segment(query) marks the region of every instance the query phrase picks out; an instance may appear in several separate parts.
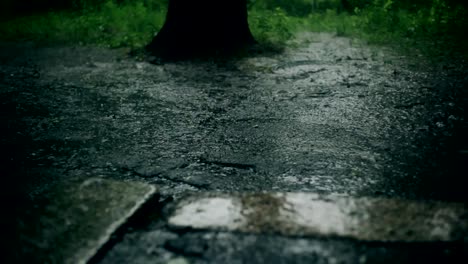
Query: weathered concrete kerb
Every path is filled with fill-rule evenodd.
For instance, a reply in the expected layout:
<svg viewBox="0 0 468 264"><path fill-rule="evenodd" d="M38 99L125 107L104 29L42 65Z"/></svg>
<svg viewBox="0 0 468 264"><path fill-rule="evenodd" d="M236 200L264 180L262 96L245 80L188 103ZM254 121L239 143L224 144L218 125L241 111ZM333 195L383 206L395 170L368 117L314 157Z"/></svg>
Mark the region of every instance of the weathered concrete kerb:
<svg viewBox="0 0 468 264"><path fill-rule="evenodd" d="M57 185L31 207L25 209L17 224L17 231L21 248L16 249L19 258L15 263L53 263L76 264L86 264L124 223L146 202L156 195L156 187L147 184L135 182L121 182L96 178L91 178L84 181L72 181Z"/></svg>

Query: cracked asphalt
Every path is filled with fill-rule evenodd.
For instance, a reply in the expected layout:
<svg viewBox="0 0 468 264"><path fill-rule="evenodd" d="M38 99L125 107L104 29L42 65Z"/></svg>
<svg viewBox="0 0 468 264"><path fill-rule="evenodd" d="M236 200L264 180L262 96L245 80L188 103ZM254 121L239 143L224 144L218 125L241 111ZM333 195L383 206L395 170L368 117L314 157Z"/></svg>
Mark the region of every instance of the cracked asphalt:
<svg viewBox="0 0 468 264"><path fill-rule="evenodd" d="M384 47L369 46L361 41L327 34L308 33L297 37L298 46L279 54L258 55L240 59L168 63L155 65L128 56L126 50L111 50L93 47L69 46L44 47L29 43L0 43L0 101L2 125L2 158L8 183L2 186L4 196L15 201L14 211L24 210L56 185L72 180L84 180L94 177L129 182L137 181L156 186L164 203L136 224L130 226L94 261L100 263L409 263L437 259L450 262L461 256L467 258L466 242L448 243L399 243L369 242L337 237L308 237L216 230L173 229L166 224L175 203L190 193L223 193L296 192L339 196L467 203L467 194L464 182L467 172L466 110L468 77L466 63L462 58L442 58L430 60L417 53L407 54Z"/></svg>

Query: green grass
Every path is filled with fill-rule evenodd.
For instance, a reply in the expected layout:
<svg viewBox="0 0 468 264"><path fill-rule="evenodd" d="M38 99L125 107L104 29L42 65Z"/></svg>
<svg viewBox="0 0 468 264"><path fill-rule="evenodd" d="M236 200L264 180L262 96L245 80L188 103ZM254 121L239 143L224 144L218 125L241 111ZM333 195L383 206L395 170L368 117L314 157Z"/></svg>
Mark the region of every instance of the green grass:
<svg viewBox="0 0 468 264"><path fill-rule="evenodd" d="M31 40L46 43L70 43L93 44L114 48L121 47L140 48L149 43L154 35L163 25L167 8L164 4L147 6L141 0L133 3L119 5L109 0L102 6L79 11L57 11L25 16L6 21L0 22L0 33L3 40ZM288 15L282 10L278 8L273 10L252 10L249 14L249 19L252 31L259 41L277 45L282 45L293 36L300 19Z"/></svg>
<svg viewBox="0 0 468 264"><path fill-rule="evenodd" d="M138 48L143 46L149 42L155 33L162 25L165 19L166 7L162 6L151 8L144 6L142 2L137 2L132 4L118 5L111 1L108 1L100 8L77 11L64 11L50 12L22 17L0 23L0 33L5 40L30 40L49 43L68 43L95 44L108 47L125 47Z"/></svg>
<svg viewBox="0 0 468 264"><path fill-rule="evenodd" d="M372 44L379 44L390 45L408 51L415 48L419 50L428 57L453 53L464 56L468 59L468 39L465 33L468 26L468 13L466 8L446 5L443 0L435 0L426 8L421 8L414 12L403 8L397 8L392 0L374 0L371 5L363 9L355 8L354 12L350 13L339 12L335 9L329 9L322 12L316 12L308 15L300 30L323 32L334 32L338 35L354 37L366 40Z"/></svg>
<svg viewBox="0 0 468 264"><path fill-rule="evenodd" d="M249 22L252 32L259 42L282 47L299 31L334 32L338 35L362 38L372 43L401 45L403 43L410 46L425 45L436 40L443 46L451 45L456 46L466 54L467 44L465 33L468 24L466 8L449 5L445 2L450 0L428 0L419 8L404 8L400 6L409 4L402 0L353 0L354 8L352 12L342 12L339 0L317 0L315 8L310 6L311 0L250 0ZM149 43L154 35L163 26L166 10L167 0L148 0L126 1L120 0L118 5L115 1L81 0L82 6L75 9L41 13L19 17L6 21L0 22L0 35L3 40L29 40L48 43L75 43L99 45L113 48L120 47L140 48ZM440 46L433 48L440 50Z"/></svg>
<svg viewBox="0 0 468 264"><path fill-rule="evenodd" d="M302 19L292 16L288 16L285 11L280 8L273 9L275 10L259 9L252 9L249 13L249 23L252 33L260 43L268 43L274 45L285 45L286 42L293 37L295 32L297 32L302 24Z"/></svg>

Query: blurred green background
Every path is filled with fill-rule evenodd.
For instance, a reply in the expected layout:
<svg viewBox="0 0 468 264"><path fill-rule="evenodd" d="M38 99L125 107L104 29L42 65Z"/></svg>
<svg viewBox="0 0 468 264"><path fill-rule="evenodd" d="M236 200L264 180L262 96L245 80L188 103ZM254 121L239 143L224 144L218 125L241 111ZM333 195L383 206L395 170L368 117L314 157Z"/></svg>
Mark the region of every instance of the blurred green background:
<svg viewBox="0 0 468 264"><path fill-rule="evenodd" d="M466 54L467 38L465 33L468 25L468 1L462 0L248 0L249 24L255 37L261 43L283 46L297 33L302 31L333 32L342 36L358 37L374 43L418 45L422 43L447 46L462 51ZM2 0L0 6L0 39L8 41L29 40L48 43L74 43L100 45L108 47L119 47L140 48L147 44L164 23L168 0Z"/></svg>

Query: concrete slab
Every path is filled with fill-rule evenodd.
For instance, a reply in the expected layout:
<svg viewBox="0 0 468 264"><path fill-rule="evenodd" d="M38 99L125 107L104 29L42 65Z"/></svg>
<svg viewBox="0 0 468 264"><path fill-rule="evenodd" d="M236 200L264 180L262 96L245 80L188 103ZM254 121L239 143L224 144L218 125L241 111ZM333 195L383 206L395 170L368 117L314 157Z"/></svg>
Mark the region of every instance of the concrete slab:
<svg viewBox="0 0 468 264"><path fill-rule="evenodd" d="M87 263L108 240L115 231L147 201L155 195L156 187L147 184L136 182L124 182L95 178L84 181L72 182L57 185L43 197L34 203L34 208L29 208L18 221L18 232L20 244L19 263Z"/></svg>
<svg viewBox="0 0 468 264"><path fill-rule="evenodd" d="M323 196L307 193L260 193L252 194L221 195L217 194L189 197L181 201L169 219L169 223L173 228L215 229L253 233L275 233L290 236L312 236L343 237L366 241L403 242L421 242L458 241L468 238L468 208L465 204L428 201L416 201L366 197L358 198L334 196Z"/></svg>

